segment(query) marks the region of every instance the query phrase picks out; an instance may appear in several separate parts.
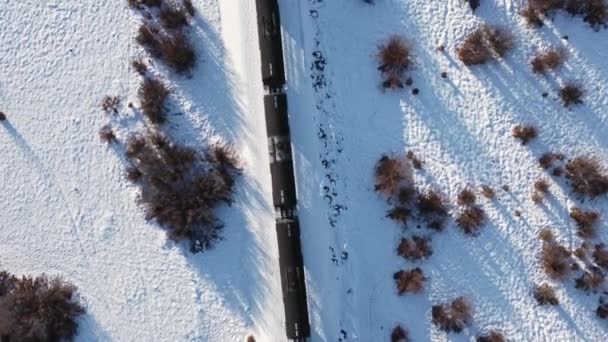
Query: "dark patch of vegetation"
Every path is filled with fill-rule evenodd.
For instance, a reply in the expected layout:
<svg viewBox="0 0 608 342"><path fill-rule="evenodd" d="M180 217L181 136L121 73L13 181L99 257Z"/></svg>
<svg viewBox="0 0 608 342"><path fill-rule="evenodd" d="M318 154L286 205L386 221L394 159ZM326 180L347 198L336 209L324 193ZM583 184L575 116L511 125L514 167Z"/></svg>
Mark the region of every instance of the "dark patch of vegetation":
<svg viewBox="0 0 608 342"><path fill-rule="evenodd" d="M140 58L137 59L133 60L132 60L131 64L133 69L140 75L142 76L146 75L148 67L147 66L145 62Z"/></svg>
<svg viewBox="0 0 608 342"><path fill-rule="evenodd" d="M476 201L476 196L474 192L472 190L468 189L463 189L459 194L457 200L458 205L467 206L474 205Z"/></svg>
<svg viewBox="0 0 608 342"><path fill-rule="evenodd" d="M25 276L18 278L6 272L0 272L0 338L4 341L47 341L51 342L68 341L73 341L78 331L78 317L85 313L85 309L78 303L76 287L60 278L50 278L45 275L35 277Z"/></svg>
<svg viewBox="0 0 608 342"><path fill-rule="evenodd" d="M429 228L437 230L441 230L443 227L443 223L447 215L447 208L444 200L440 193L434 190L428 190L423 193L419 194L417 200L417 207L420 214L428 224Z"/></svg>
<svg viewBox="0 0 608 342"><path fill-rule="evenodd" d="M531 66L534 73L539 73L544 74L549 71L555 69L561 65L567 57L566 49L547 49L549 50L539 51L531 61Z"/></svg>
<svg viewBox="0 0 608 342"><path fill-rule="evenodd" d="M154 78L145 78L138 91L138 95L142 111L147 118L154 124L160 124L164 123L166 119L165 104L166 99L169 94L169 91L163 82Z"/></svg>
<svg viewBox="0 0 608 342"><path fill-rule="evenodd" d="M191 71L195 64L196 56L194 49L189 39L182 32L176 32L169 34L161 31L159 28L148 22L144 22L140 28L136 40L144 49L154 57L159 58L177 73L185 74Z"/></svg>
<svg viewBox="0 0 608 342"><path fill-rule="evenodd" d="M551 279L564 281L570 274L571 266L573 262L570 251L563 246L560 245L554 240L543 242L541 254L541 263L545 272Z"/></svg>
<svg viewBox="0 0 608 342"><path fill-rule="evenodd" d="M462 229L465 234L476 235L482 227L485 220L485 212L481 208L476 206L472 206L465 209L460 213L456 220L457 225Z"/></svg>
<svg viewBox="0 0 608 342"><path fill-rule="evenodd" d="M6 115L2 112L0 112L0 121L5 121L7 119Z"/></svg>
<svg viewBox="0 0 608 342"><path fill-rule="evenodd" d="M411 162L413 167L417 170L421 170L423 166L423 162L411 151L408 151L406 155L406 158Z"/></svg>
<svg viewBox="0 0 608 342"><path fill-rule="evenodd" d="M183 0L183 5L186 10L190 16L194 16L196 12L195 8L192 2L192 0Z"/></svg>
<svg viewBox="0 0 608 342"><path fill-rule="evenodd" d="M409 165L402 160L401 159L393 158L383 155L377 163L375 169L375 191L379 192L389 197L397 195L406 181L410 179L411 171Z"/></svg>
<svg viewBox="0 0 608 342"><path fill-rule="evenodd" d="M143 134L133 134L127 139L126 151L132 170L137 170L138 177L135 177L141 187L140 202L146 214L146 219L156 221L167 231L169 238L176 241L190 240L192 252L198 252L211 247L213 242L220 238L219 232L222 227L213 210L222 203L231 204L235 179L240 173L237 156L233 150L223 145L213 145L207 153L201 153L189 147L178 145L160 132L150 129Z"/></svg>
<svg viewBox="0 0 608 342"><path fill-rule="evenodd" d="M596 310L596 314L599 318L604 319L608 319L608 301L606 297L602 296L599 300L599 304L597 309Z"/></svg>
<svg viewBox="0 0 608 342"><path fill-rule="evenodd" d="M512 133L513 137L520 140L523 146L524 145L525 145L530 141L536 138L538 134L537 129L533 126L527 126L517 125L512 129Z"/></svg>
<svg viewBox="0 0 608 342"><path fill-rule="evenodd" d="M596 267L591 267L589 271L585 271L580 277L575 279L575 287L582 290L586 292L596 292L601 289L604 283L605 275L600 268Z"/></svg>
<svg viewBox="0 0 608 342"><path fill-rule="evenodd" d="M608 178L599 162L596 158L588 157L578 157L569 161L565 166L566 176L570 183L574 192L580 195L592 198L608 193Z"/></svg>
<svg viewBox="0 0 608 342"><path fill-rule="evenodd" d="M458 58L466 65L476 65L483 64L492 59L502 58L514 45L514 40L513 35L504 29L487 25L482 25L465 38L464 42L457 50Z"/></svg>
<svg viewBox="0 0 608 342"><path fill-rule="evenodd" d="M423 270L417 267L407 271L401 270L393 274L393 278L399 295L402 295L406 293L418 293L422 291L424 287L425 283L427 279L424 275Z"/></svg>
<svg viewBox="0 0 608 342"><path fill-rule="evenodd" d="M583 104L582 98L584 94L584 90L580 84L573 82L568 82L560 89L559 94L560 97L564 106L564 107L568 107L572 105Z"/></svg>
<svg viewBox="0 0 608 342"><path fill-rule="evenodd" d="M545 197L549 192L550 185L547 180L541 179L537 180L534 184L534 191L532 195L532 200L537 204L542 202Z"/></svg>
<svg viewBox="0 0 608 342"><path fill-rule="evenodd" d="M472 307L468 301L463 297L458 297L450 303L446 303L432 306L432 323L436 325L440 329L446 332L454 332L458 333L471 324L473 320L472 313Z"/></svg>
<svg viewBox="0 0 608 342"><path fill-rule="evenodd" d="M120 98L116 96L105 96L102 101L101 106L103 111L108 114L112 114L117 115L118 113L118 108L120 104Z"/></svg>
<svg viewBox="0 0 608 342"><path fill-rule="evenodd" d="M570 211L570 217L576 222L578 230L577 235L581 237L586 239L595 237L596 233L595 229L595 225L599 219L599 213L592 211L585 211L579 208L574 207Z"/></svg>
<svg viewBox="0 0 608 342"><path fill-rule="evenodd" d="M400 325L398 325L392 330L391 335L391 342L409 342L410 340L408 331Z"/></svg>
<svg viewBox="0 0 608 342"><path fill-rule="evenodd" d="M476 341L479 342L505 342L506 340L504 336L501 332L497 331L490 331L490 332L477 336Z"/></svg>
<svg viewBox="0 0 608 342"><path fill-rule="evenodd" d="M495 193L494 189L487 185L482 185L482 189L481 191L482 195L488 199L492 199L495 197Z"/></svg>
<svg viewBox="0 0 608 342"><path fill-rule="evenodd" d="M109 125L105 125L100 129L99 133L100 139L104 142L108 144L114 143L116 141L116 137L114 132L111 126L108 124Z"/></svg>
<svg viewBox="0 0 608 342"><path fill-rule="evenodd" d="M536 286L533 292L533 295L539 305L558 305L559 301L553 288L547 284L543 284L539 286Z"/></svg>
<svg viewBox="0 0 608 342"><path fill-rule="evenodd" d="M432 250L431 241L429 238L425 238L418 236L414 236L410 238L402 238L398 246L397 250L397 254L402 257L413 261L420 260L428 257L432 255L433 251Z"/></svg>
<svg viewBox="0 0 608 342"><path fill-rule="evenodd" d="M402 78L404 74L408 69L412 63L412 57L410 47L406 40L402 36L394 35L387 40L387 42L379 47L378 57L380 66L378 68L382 73L385 80L383 84L384 87L394 89L403 87Z"/></svg>
<svg viewBox="0 0 608 342"><path fill-rule="evenodd" d="M144 22L138 30L138 33L136 37L136 42L142 46L148 53L154 57L161 57L160 42L159 35L161 34L159 29L153 24L149 22Z"/></svg>
<svg viewBox="0 0 608 342"><path fill-rule="evenodd" d="M161 7L159 16L162 24L164 28L171 29L177 29L187 25L188 23L187 16L183 9L175 7L171 5L165 5Z"/></svg>
<svg viewBox="0 0 608 342"><path fill-rule="evenodd" d="M548 18L552 17L557 10L562 10L574 16L581 16L590 26L596 30L607 25L608 21L608 4L603 0L529 0L525 11L521 13L528 23L538 27L536 17L540 21L540 17Z"/></svg>
<svg viewBox="0 0 608 342"><path fill-rule="evenodd" d="M594 249L592 253L592 257L595 263L605 271L608 271L608 250L603 243L594 246Z"/></svg>

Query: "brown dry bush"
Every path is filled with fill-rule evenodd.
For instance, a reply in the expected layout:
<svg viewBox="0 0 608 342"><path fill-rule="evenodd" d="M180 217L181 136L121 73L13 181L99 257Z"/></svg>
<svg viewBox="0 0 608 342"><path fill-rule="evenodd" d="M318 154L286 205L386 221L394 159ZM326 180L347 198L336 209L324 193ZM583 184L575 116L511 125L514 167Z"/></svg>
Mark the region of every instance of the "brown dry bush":
<svg viewBox="0 0 608 342"><path fill-rule="evenodd" d="M410 217L412 216L412 213L410 209L406 207L402 206L396 206L388 211L386 216L392 220L405 225Z"/></svg>
<svg viewBox="0 0 608 342"><path fill-rule="evenodd" d="M117 115L118 113L118 108L120 104L120 98L116 96L105 96L103 99L101 104L102 110L108 114L112 114Z"/></svg>
<svg viewBox="0 0 608 342"><path fill-rule="evenodd" d="M411 151L408 151L406 155L407 159L411 162L413 167L417 170L421 170L423 166L423 162Z"/></svg>
<svg viewBox="0 0 608 342"><path fill-rule="evenodd" d="M476 341L479 342L505 342L506 340L501 332L497 331L490 331L490 332L477 336Z"/></svg>
<svg viewBox="0 0 608 342"><path fill-rule="evenodd" d="M463 189L459 194L457 200L458 205L467 206L474 205L476 201L476 196L474 192L472 190L468 189Z"/></svg>
<svg viewBox="0 0 608 342"><path fill-rule="evenodd" d="M169 238L176 241L189 240L191 252L199 252L211 247L213 242L220 238L219 231L222 227L213 210L223 203L231 205L235 178L240 172L229 148L214 147L207 153L201 153L189 147L178 145L158 131L149 130L142 134L133 134L127 139L126 154L134 169L140 174L138 178L141 189L139 201L145 211L146 219L156 221L167 231Z"/></svg>
<svg viewBox="0 0 608 342"><path fill-rule="evenodd" d="M134 60L132 60L131 65L132 67L139 75L144 76L147 72L147 66L144 61L140 58Z"/></svg>
<svg viewBox="0 0 608 342"><path fill-rule="evenodd" d="M596 315L600 318L603 319L607 319L608 317L608 302L607 297L603 296L599 297L599 302L598 307L596 311Z"/></svg>
<svg viewBox="0 0 608 342"><path fill-rule="evenodd" d="M595 263L604 270L608 272L608 248L607 250L604 244L598 244L594 246L594 249L592 253L592 257Z"/></svg>
<svg viewBox="0 0 608 342"><path fill-rule="evenodd" d="M605 278L605 274L597 267L591 267L590 271L585 271L580 277L575 279L575 287L582 290L586 292L596 292L601 289L604 284Z"/></svg>
<svg viewBox="0 0 608 342"><path fill-rule="evenodd" d="M147 118L153 123L158 124L163 124L166 118L165 108L164 108L166 99L169 94L169 92L165 85L162 81L152 78L145 78L138 91L138 95L142 111Z"/></svg>
<svg viewBox="0 0 608 342"><path fill-rule="evenodd" d="M162 54L162 58L165 63L176 72L181 74L185 74L191 71L195 64L196 57L194 49L189 39L184 35L180 33L176 33L169 36L165 36L160 42L160 50Z"/></svg>
<svg viewBox="0 0 608 342"><path fill-rule="evenodd" d="M529 4L521 11L520 10L520 14L524 19L526 23L529 27L539 27L543 26L542 15L535 7Z"/></svg>
<svg viewBox="0 0 608 342"><path fill-rule="evenodd" d="M560 89L559 94L563 104L565 108L566 107L583 103L582 98L584 94L584 91L581 85L575 82L568 82Z"/></svg>
<svg viewBox="0 0 608 342"><path fill-rule="evenodd" d="M183 5L187 12L188 12L190 16L194 16L196 12L195 8L192 2L192 0L183 0Z"/></svg>
<svg viewBox="0 0 608 342"><path fill-rule="evenodd" d="M547 169L550 168L555 160L555 154L551 152L546 152L548 153L544 153L539 159L539 163L540 165L543 169Z"/></svg>
<svg viewBox="0 0 608 342"><path fill-rule="evenodd" d="M412 62L412 58L410 48L408 42L402 36L394 35L387 40L387 42L379 47L378 57L380 66L377 68L386 76L391 76L400 79L403 74L410 66Z"/></svg>
<svg viewBox="0 0 608 342"><path fill-rule="evenodd" d="M445 201L439 192L432 190L428 190L418 195L417 200L417 207L420 214L425 218L427 222L432 223L443 220L447 214L447 210L446 206Z"/></svg>
<svg viewBox="0 0 608 342"><path fill-rule="evenodd" d="M487 185L482 185L481 190L482 195L488 199L492 199L495 197L495 193L494 189Z"/></svg>
<svg viewBox="0 0 608 342"><path fill-rule="evenodd" d="M543 243L541 254L541 263L545 272L551 279L558 280L565 280L570 274L572 262L571 253L564 247L553 241Z"/></svg>
<svg viewBox="0 0 608 342"><path fill-rule="evenodd" d="M558 305L559 301L553 288L547 284L543 284L539 286L536 286L533 292L533 295L539 305Z"/></svg>
<svg viewBox="0 0 608 342"><path fill-rule="evenodd" d="M539 233L539 238L540 240L548 243L556 241L553 233L550 229L542 229Z"/></svg>
<svg viewBox="0 0 608 342"><path fill-rule="evenodd" d="M391 342L409 342L410 340L408 331L400 325L398 325L392 330L391 335L391 339L390 337Z"/></svg>
<svg viewBox="0 0 608 342"><path fill-rule="evenodd" d="M599 213L592 211L585 211L577 207L571 209L570 213L570 217L576 222L578 229L577 235L583 238L592 238L596 235L595 229L595 225L599 218Z"/></svg>
<svg viewBox="0 0 608 342"><path fill-rule="evenodd" d="M393 278L399 295L402 295L406 293L418 293L422 291L424 287L425 283L427 279L424 275L423 271L417 267L408 271L401 270L393 274Z"/></svg>
<svg viewBox="0 0 608 342"><path fill-rule="evenodd" d="M605 194L608 190L608 178L599 162L596 158L588 157L577 157L568 162L565 167L566 173L566 177L570 182L574 192L580 195L585 195L592 198Z"/></svg>
<svg viewBox="0 0 608 342"><path fill-rule="evenodd" d="M502 58L514 45L514 39L511 33L502 28L494 27L486 24L481 26L471 33L457 50L458 58L466 65L474 65L483 64L493 58Z"/></svg>
<svg viewBox="0 0 608 342"><path fill-rule="evenodd" d="M608 21L608 4L603 0L587 0L585 9L583 13L583 20L589 23L592 27L597 28L607 25Z"/></svg>
<svg viewBox="0 0 608 342"><path fill-rule="evenodd" d="M427 258L432 255L433 251L432 250L431 239L425 238L418 236L414 236L411 238L402 238L398 246L397 250L397 254L402 257L410 260L414 261L422 259Z"/></svg>
<svg viewBox="0 0 608 342"><path fill-rule="evenodd" d="M164 27L168 29L177 29L188 24L187 16L183 9L172 6L174 5L169 5L165 4L165 5L161 7L160 14L159 13L160 20Z"/></svg>
<svg viewBox="0 0 608 342"><path fill-rule="evenodd" d="M410 178L410 171L407 163L400 159L390 157L383 155L376 164L375 169L375 191L379 192L390 197L398 194L405 180Z"/></svg>
<svg viewBox="0 0 608 342"><path fill-rule="evenodd" d="M100 139L104 142L108 144L110 144L116 141L116 137L114 132L111 126L108 124L109 125L105 125L100 129L99 133Z"/></svg>
<svg viewBox="0 0 608 342"><path fill-rule="evenodd" d="M472 307L468 301L463 297L458 297L450 303L439 304L432 307L432 323L436 325L440 329L447 332L454 332L458 333L471 324L473 319L472 314Z"/></svg>
<svg viewBox="0 0 608 342"><path fill-rule="evenodd" d="M525 145L530 141L536 138L538 135L537 129L533 126L529 126L517 125L512 130L512 136L517 139L521 141L522 145Z"/></svg>
<svg viewBox="0 0 608 342"><path fill-rule="evenodd" d="M47 341L51 342L66 341L72 341L78 332L78 317L85 313L85 309L77 302L77 288L59 278L50 278L44 275L35 278L27 276L17 278L3 271L0 275L0 322L0 335L3 341Z"/></svg>
<svg viewBox="0 0 608 342"><path fill-rule="evenodd" d="M538 179L534 184L534 190L540 193L546 194L549 193L550 185L547 180L542 179Z"/></svg>
<svg viewBox="0 0 608 342"><path fill-rule="evenodd" d="M136 37L136 42L142 46L148 53L155 57L161 57L160 42L160 32L158 28L153 24L149 22L144 22L139 28L138 33Z"/></svg>
<svg viewBox="0 0 608 342"><path fill-rule="evenodd" d="M479 207L476 206L467 208L461 212L456 220L456 222L466 235L467 234L474 235L478 233L483 224L485 220L485 212Z"/></svg>
<svg viewBox="0 0 608 342"><path fill-rule="evenodd" d="M554 70L562 64L567 57L566 49L559 49L555 48L537 52L534 58L532 59L531 64L533 72L538 73L544 74L550 70Z"/></svg>

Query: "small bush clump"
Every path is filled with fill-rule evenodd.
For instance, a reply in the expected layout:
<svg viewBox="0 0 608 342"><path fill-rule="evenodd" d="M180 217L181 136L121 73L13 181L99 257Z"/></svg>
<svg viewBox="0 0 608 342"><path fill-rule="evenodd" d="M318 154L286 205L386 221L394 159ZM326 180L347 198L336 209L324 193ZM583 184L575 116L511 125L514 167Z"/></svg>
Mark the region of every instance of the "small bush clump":
<svg viewBox="0 0 608 342"><path fill-rule="evenodd" d="M191 71L195 64L196 56L194 49L189 39L182 32L174 32L170 34L161 31L159 28L146 21L140 28L136 40L144 49L154 57L159 58L177 73L184 74Z"/></svg>
<svg viewBox="0 0 608 342"><path fill-rule="evenodd" d="M420 214L425 220L431 229L440 230L443 228L443 223L447 215L447 209L445 201L439 192L432 190L428 190L417 195L417 207Z"/></svg>
<svg viewBox="0 0 608 342"><path fill-rule="evenodd" d="M4 341L73 341L78 331L78 317L84 314L85 310L79 303L77 297L77 288L60 278L50 278L45 275L35 277L25 276L18 278L6 272L0 272L0 338Z"/></svg>
<svg viewBox="0 0 608 342"><path fill-rule="evenodd" d="M192 2L192 0L183 0L183 4L186 11L187 11L190 16L194 16L196 11L194 6Z"/></svg>
<svg viewBox="0 0 608 342"><path fill-rule="evenodd" d="M592 198L602 195L608 192L608 177L597 159L590 157L578 157L569 161L565 166L566 178L569 180L574 192L580 195Z"/></svg>
<svg viewBox="0 0 608 342"><path fill-rule="evenodd" d="M474 235L478 233L480 229L483 225L485 218L485 212L481 208L476 206L472 206L465 209L460 213L456 220L456 222L465 234Z"/></svg>
<svg viewBox="0 0 608 342"><path fill-rule="evenodd" d="M104 142L108 144L110 144L116 141L116 137L114 132L111 126L109 125L105 125L100 129L99 133L100 139Z"/></svg>
<svg viewBox="0 0 608 342"><path fill-rule="evenodd" d="M386 43L380 46L378 54L379 64L380 64L378 68L382 73L385 79L383 84L385 88L402 88L403 86L402 79L403 75L408 69L412 63L412 58L409 44L407 42L402 36L394 35L389 38Z"/></svg>
<svg viewBox="0 0 608 342"><path fill-rule="evenodd" d="M430 239L418 236L414 236L411 238L402 238L398 246L397 250L397 254L402 257L406 259L414 261L422 259L427 258L433 253Z"/></svg>
<svg viewBox="0 0 608 342"><path fill-rule="evenodd" d="M135 72L142 76L144 76L147 72L147 68L148 68L145 62L140 58L138 59L132 60L131 65Z"/></svg>
<svg viewBox="0 0 608 342"><path fill-rule="evenodd" d="M564 247L560 245L555 241L547 241L543 243L541 254L541 260L542 266L545 272L551 279L558 280L565 280L570 274L572 263L571 253Z"/></svg>
<svg viewBox="0 0 608 342"><path fill-rule="evenodd" d="M541 17L551 17L558 10L563 10L574 16L581 16L585 22L595 29L599 29L601 27L605 27L608 22L608 4L603 0L529 0L526 8L521 14L526 20L530 24L534 26L538 26L542 25Z"/></svg>
<svg viewBox="0 0 608 342"><path fill-rule="evenodd" d="M495 193L494 189L487 185L482 185L481 190L482 195L486 198L488 199L492 199L495 197Z"/></svg>
<svg viewBox="0 0 608 342"><path fill-rule="evenodd" d="M118 108L120 104L120 98L116 96L105 96L102 101L101 108L102 106L102 110L108 114L112 114L117 115L118 113Z"/></svg>
<svg viewBox="0 0 608 342"><path fill-rule="evenodd" d="M440 329L446 332L454 332L458 333L471 324L473 319L472 314L472 307L468 301L463 297L458 297L450 303L446 303L432 306L432 323L436 325Z"/></svg>
<svg viewBox="0 0 608 342"><path fill-rule="evenodd" d="M598 244L594 246L594 249L592 253L592 257L595 263L605 271L608 271L608 248L607 250L605 246L602 242L602 244Z"/></svg>
<svg viewBox="0 0 608 342"><path fill-rule="evenodd" d="M504 336L501 332L497 331L491 331L487 333L482 335L477 336L476 341L479 342L505 342L506 340Z"/></svg>
<svg viewBox="0 0 608 342"><path fill-rule="evenodd" d="M555 69L561 65L567 57L566 49L547 49L549 50L539 51L532 60L531 64L533 72L536 73L544 74L549 71Z"/></svg>
<svg viewBox="0 0 608 342"><path fill-rule="evenodd" d="M409 342L410 340L408 331L400 325L398 325L392 330L391 335L391 342Z"/></svg>
<svg viewBox="0 0 608 342"><path fill-rule="evenodd" d="M603 296L599 298L599 304L597 309L596 310L596 314L599 318L604 319L608 319L608 301L606 297Z"/></svg>
<svg viewBox="0 0 608 342"><path fill-rule="evenodd" d="M138 33L136 37L136 42L144 48L148 53L154 57L161 57L160 42L159 35L161 34L159 28L149 22L145 22L138 28Z"/></svg>
<svg viewBox="0 0 608 342"><path fill-rule="evenodd" d="M578 83L572 82L568 82L560 89L559 94L563 104L565 108L566 107L583 103L582 98L584 94L584 90Z"/></svg>
<svg viewBox="0 0 608 342"><path fill-rule="evenodd" d="M163 82L154 78L145 78L138 91L138 95L142 111L147 118L153 123L158 124L163 124L166 118L165 108L164 108L166 99L169 94L169 91Z"/></svg>
<svg viewBox="0 0 608 342"><path fill-rule="evenodd" d="M411 162L413 167L417 170L421 170L423 166L423 162L411 151L408 151L406 155L407 159Z"/></svg>
<svg viewBox="0 0 608 342"><path fill-rule="evenodd" d="M577 226L578 230L577 235L583 238L593 238L596 234L595 229L595 225L599 218L599 213L592 211L585 211L579 208L574 207L570 211L570 216L575 222Z"/></svg>
<svg viewBox="0 0 608 342"><path fill-rule="evenodd" d="M416 267L416 268L409 270L410 271L401 270L393 274L393 278L399 295L402 295L406 293L418 293L423 290L426 279L423 272L420 268Z"/></svg>
<svg viewBox="0 0 608 342"><path fill-rule="evenodd" d="M523 146L524 145L525 145L530 141L536 138L538 134L537 129L533 126L527 126L517 125L512 129L512 133L513 137L520 140Z"/></svg>
<svg viewBox="0 0 608 342"><path fill-rule="evenodd" d="M585 271L580 277L575 279L575 287L582 290L586 292L596 292L601 289L604 283L605 278L605 274L597 267L591 267L590 271Z"/></svg>
<svg viewBox="0 0 608 342"><path fill-rule="evenodd" d="M409 169L409 165L400 159L388 157L389 156L383 155L377 163L375 169L375 178L376 182L374 190L390 197L398 194L402 186L407 179L409 179L411 172Z"/></svg>
<svg viewBox="0 0 608 342"><path fill-rule="evenodd" d="M164 27L168 29L177 29L188 24L187 16L185 12L181 8L177 8L171 5L166 5L161 7L160 14L160 20Z"/></svg>
<svg viewBox="0 0 608 342"><path fill-rule="evenodd" d="M458 58L466 65L474 65L483 64L492 59L502 58L514 45L514 39L512 34L501 28L494 27L487 25L483 25L471 33L457 50Z"/></svg>
<svg viewBox="0 0 608 342"><path fill-rule="evenodd" d="M463 189L459 194L457 199L457 203L462 206L467 206L474 205L476 201L476 196L474 192L472 190L468 189Z"/></svg>
<svg viewBox="0 0 608 342"><path fill-rule="evenodd" d="M536 286L534 290L533 295L539 305L558 305L559 301L557 297L553 288L547 284L541 284L543 285Z"/></svg>

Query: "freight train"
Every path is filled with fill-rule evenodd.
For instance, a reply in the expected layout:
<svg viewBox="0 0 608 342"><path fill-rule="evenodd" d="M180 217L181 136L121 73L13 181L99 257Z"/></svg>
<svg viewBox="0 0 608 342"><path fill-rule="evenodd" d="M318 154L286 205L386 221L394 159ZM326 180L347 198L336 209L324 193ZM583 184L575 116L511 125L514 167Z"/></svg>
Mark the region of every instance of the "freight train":
<svg viewBox="0 0 608 342"><path fill-rule="evenodd" d="M262 80L267 93L264 97L264 104L272 185L272 197L276 220L275 224L279 250L279 261L285 318L286 335L290 340L305 342L310 335L310 328L302 253L300 239L300 230L297 212L297 201L288 116L287 98L283 91L285 84L285 69L284 65L278 0L256 0L259 43L260 48Z"/></svg>

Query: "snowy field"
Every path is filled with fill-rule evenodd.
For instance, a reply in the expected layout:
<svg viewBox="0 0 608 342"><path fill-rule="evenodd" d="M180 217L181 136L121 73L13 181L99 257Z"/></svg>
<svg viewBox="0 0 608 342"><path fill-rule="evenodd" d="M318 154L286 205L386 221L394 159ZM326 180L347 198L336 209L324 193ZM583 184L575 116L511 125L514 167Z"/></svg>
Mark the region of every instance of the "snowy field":
<svg viewBox="0 0 608 342"><path fill-rule="evenodd" d="M471 341L478 333L497 328L513 341L608 341L608 325L595 316L598 295L587 295L575 288L572 280L563 284L549 281L539 265L539 230L550 226L561 243L572 249L581 244L567 211L575 205L608 213L606 197L582 204L561 179L555 180L538 166L538 156L549 150L571 156L594 154L608 166L608 30L594 31L578 18L560 15L540 30L528 29L518 14L523 0L485 0L475 14L459 0L377 0L373 7L359 0L280 0L292 134L313 341L386 341L396 323L408 328L413 341ZM138 76L130 69L130 59L146 55L134 40L141 18L121 0L93 1L0 0L0 109L9 119L0 124L0 192L0 268L16 274L59 274L76 285L88 312L81 322L78 341L241 341L251 332L260 341L284 341L283 313L268 168L254 0L194 0L197 11L189 29L199 57L192 78L173 75L161 64L153 63L153 72L167 80L172 89L169 131L181 140L200 147L207 139L234 143L243 159L245 174L237 185L236 204L221 209L225 239L210 251L192 256L185 246L167 241L164 231L146 220L136 204L137 188L126 182L122 155L99 140L98 129L109 122L117 127L119 140L140 122L127 103L137 103ZM383 153L403 154L411 150L426 163L415 175L419 186L434 186L449 198L454 213L456 194L466 186L492 185L499 193L494 201L479 200L489 219L478 237L464 236L451 220L444 232L433 234L433 256L415 265L395 255L399 238L429 231L412 227L406 231L384 216L389 207L373 190L373 167ZM517 46L503 61L467 68L455 57L455 50L469 31L482 21L510 28L517 38ZM414 50L413 87L384 93L376 61L377 45L396 32L408 38ZM431 324L431 305L461 296L469 297L474 307L474 325L460 334L445 334ZM560 70L545 77L533 75L529 68L529 59L540 46L564 46L571 57ZM420 266L430 278L423 294L397 296L392 277L394 271ZM587 91L583 105L565 109L557 99L557 89L565 80L580 80ZM561 306L539 308L530 294L535 282L555 285ZM540 137L524 147L511 136L511 128L520 123L536 125ZM540 207L530 201L532 183L541 176L551 181L551 194ZM121 116L111 118L100 110L100 101L106 94L122 97ZM598 241L607 242L606 222L602 220Z"/></svg>

